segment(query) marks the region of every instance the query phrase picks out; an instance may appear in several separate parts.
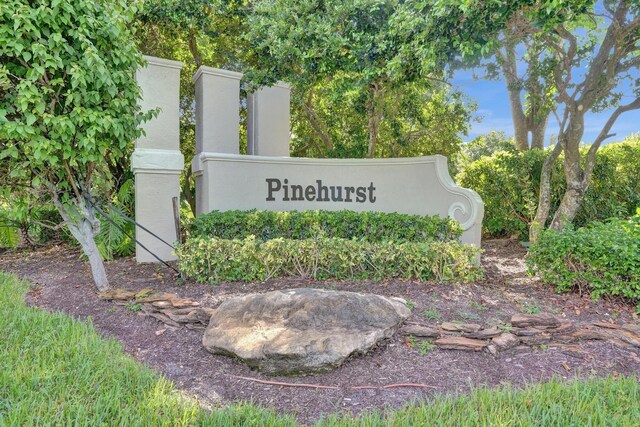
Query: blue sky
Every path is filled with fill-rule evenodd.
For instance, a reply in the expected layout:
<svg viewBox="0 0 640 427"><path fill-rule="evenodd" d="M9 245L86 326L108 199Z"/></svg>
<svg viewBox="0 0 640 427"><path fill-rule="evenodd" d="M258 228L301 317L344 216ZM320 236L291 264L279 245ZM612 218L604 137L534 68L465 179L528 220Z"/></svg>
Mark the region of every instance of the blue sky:
<svg viewBox="0 0 640 427"><path fill-rule="evenodd" d="M478 105L476 116L482 116L481 123L473 122L471 131L467 137L463 137L464 141L469 141L480 135L485 134L492 130L503 131L508 135L513 135L513 129L507 92L504 81L474 80L472 70L464 70L455 72L453 83L465 93L476 101ZM640 132L640 109L622 114L612 129L612 133L616 133L615 137L610 138L606 142L620 141L631 134ZM585 118L585 134L582 140L586 143L591 143L600 131L612 112L608 111L599 114L589 113ZM558 124L554 116L551 116L547 130L546 142L548 146L550 135L558 133ZM632 100L627 96L625 103Z"/></svg>

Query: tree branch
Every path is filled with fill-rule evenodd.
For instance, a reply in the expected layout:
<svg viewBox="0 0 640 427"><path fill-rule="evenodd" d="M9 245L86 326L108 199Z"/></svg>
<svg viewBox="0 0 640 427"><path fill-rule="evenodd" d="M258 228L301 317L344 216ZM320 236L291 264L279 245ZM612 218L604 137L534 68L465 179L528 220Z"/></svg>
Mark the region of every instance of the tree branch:
<svg viewBox="0 0 640 427"><path fill-rule="evenodd" d="M640 109L640 97L628 104L620 106L614 111L607 121L599 134L596 138L588 151L585 166L585 182L589 182L595 164L596 154L603 141L615 135L609 133L619 116L625 112L637 109Z"/></svg>

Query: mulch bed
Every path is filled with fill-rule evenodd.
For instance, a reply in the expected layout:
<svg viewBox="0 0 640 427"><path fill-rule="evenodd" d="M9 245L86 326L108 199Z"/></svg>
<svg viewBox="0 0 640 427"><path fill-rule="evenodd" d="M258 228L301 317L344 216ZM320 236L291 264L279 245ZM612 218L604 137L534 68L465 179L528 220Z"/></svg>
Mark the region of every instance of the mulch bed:
<svg viewBox="0 0 640 427"><path fill-rule="evenodd" d="M334 372L306 377L267 377L228 357L211 355L201 346L202 330L170 327L130 305L120 305L100 299L91 279L88 263L83 262L77 249L66 246L54 246L31 251L19 250L0 253L0 269L29 280L34 286L27 297L28 303L47 310L60 311L80 319L90 318L101 335L119 340L127 353L174 381L179 388L211 407L239 401L251 401L281 412L294 413L301 423L311 423L326 414L340 411L355 414L364 411L399 407L409 402L439 394L467 392L471 386L497 386L508 383L518 386L556 376L564 378L637 374L640 370L640 349L605 341L579 341L568 344L551 343L535 346L521 346L494 356L485 351L436 350L426 351L412 345L407 337L400 334L363 356L354 357ZM225 283L215 286L188 282L178 285L174 272L159 265L137 265L133 259L120 259L106 264L112 287L138 291L149 288L199 302L201 306L214 308L227 298L248 293L300 287L307 287L377 293L382 295L403 297L413 305L413 313L408 322L435 327L443 322L459 322L489 325L508 323L513 315L541 311L563 320L584 323L602 322L639 325L634 307L615 300L593 302L588 296L554 293L553 289L526 275L523 260L526 252L516 241L499 240L485 242L482 262L486 273L483 281L465 285L408 282L403 281L365 282L294 280L271 280L264 283ZM238 377L288 383L302 383L336 387L323 389L265 384ZM388 384L425 384L433 387L382 387ZM357 389L353 386L378 386L374 388Z"/></svg>

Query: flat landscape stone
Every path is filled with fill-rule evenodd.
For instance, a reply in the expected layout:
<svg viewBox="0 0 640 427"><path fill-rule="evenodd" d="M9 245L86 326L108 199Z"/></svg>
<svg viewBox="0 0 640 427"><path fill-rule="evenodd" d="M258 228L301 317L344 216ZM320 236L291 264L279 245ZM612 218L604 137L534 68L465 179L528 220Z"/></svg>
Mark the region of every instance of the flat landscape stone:
<svg viewBox="0 0 640 427"><path fill-rule="evenodd" d="M402 328L400 332L404 335L410 335L418 337L431 338L437 338L440 334L439 330L431 327L420 325L414 324L406 325Z"/></svg>
<svg viewBox="0 0 640 427"><path fill-rule="evenodd" d="M462 334L463 337L475 339L489 339L499 335L503 332L496 327L490 327L492 328L482 329L476 332L466 332Z"/></svg>
<svg viewBox="0 0 640 427"><path fill-rule="evenodd" d="M256 294L251 294L227 300L216 309L204 334L203 345L209 352L237 357L248 365L268 374L277 375L298 375L328 371L341 365L350 355L365 353L380 341L392 336L401 324L412 313L401 300L370 294L362 294L350 292L300 288Z"/></svg>
<svg viewBox="0 0 640 427"><path fill-rule="evenodd" d="M540 335L544 332L540 329L530 327L528 328L513 328L512 331L513 334L518 336L525 337Z"/></svg>
<svg viewBox="0 0 640 427"><path fill-rule="evenodd" d="M525 328L531 327L542 328L555 328L559 327L561 323L559 319L549 314L535 314L531 315L521 314L516 314L512 316L510 324L514 327Z"/></svg>
<svg viewBox="0 0 640 427"><path fill-rule="evenodd" d="M506 332L496 337L492 338L491 342L500 350L505 350L516 347L521 341L515 335Z"/></svg>
<svg viewBox="0 0 640 427"><path fill-rule="evenodd" d="M446 331L453 332L476 332L481 329L481 325L475 324L470 324L450 322L445 322L441 324L441 328Z"/></svg>
<svg viewBox="0 0 640 427"><path fill-rule="evenodd" d="M487 347L488 343L485 341L461 337L446 337L438 339L434 343L439 347L443 349L462 350L479 351Z"/></svg>

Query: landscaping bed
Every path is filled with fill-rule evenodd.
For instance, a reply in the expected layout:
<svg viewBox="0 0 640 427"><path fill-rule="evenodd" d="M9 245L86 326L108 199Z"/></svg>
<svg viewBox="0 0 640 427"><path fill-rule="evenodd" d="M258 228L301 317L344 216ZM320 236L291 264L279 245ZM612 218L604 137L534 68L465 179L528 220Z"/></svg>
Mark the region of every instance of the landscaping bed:
<svg viewBox="0 0 640 427"><path fill-rule="evenodd" d="M397 408L415 399L428 398L436 394L465 393L470 387L493 386L509 383L519 386L557 376L566 378L633 374L640 372L640 349L607 341L578 341L566 344L551 343L512 349L494 356L485 351L442 350L419 344L422 339L399 334L367 355L353 358L333 372L307 377L270 377L262 375L227 357L210 355L201 345L202 331L169 327L130 304L122 305L99 299L87 266L76 249L58 245L33 252L24 251L4 252L0 259L0 270L16 274L35 284L27 296L28 303L52 311L60 311L81 319L91 317L98 332L123 343L125 351L175 382L178 388L212 406L241 401L251 401L283 413L294 413L299 422L309 423L335 411L357 413L390 407ZM149 288L197 301L204 307L215 307L228 298L248 293L300 287L307 287L367 292L405 298L414 311L408 322L435 326L447 321L488 325L499 322L506 325L515 314L547 313L567 321L581 323L639 324L633 307L618 300L595 301L575 294L556 295L553 290L525 274L524 251L516 242L502 240L485 243L483 259L484 280L469 284L442 284L399 281L315 281L299 279L270 280L264 283L224 283L214 286L188 282L177 285L174 271L155 265L138 265L131 259L120 259L106 264L113 287L139 290ZM259 383L245 378L274 382L314 384L336 388L322 389ZM422 384L430 387L382 387L396 384ZM354 389L353 386L373 386L368 389Z"/></svg>

